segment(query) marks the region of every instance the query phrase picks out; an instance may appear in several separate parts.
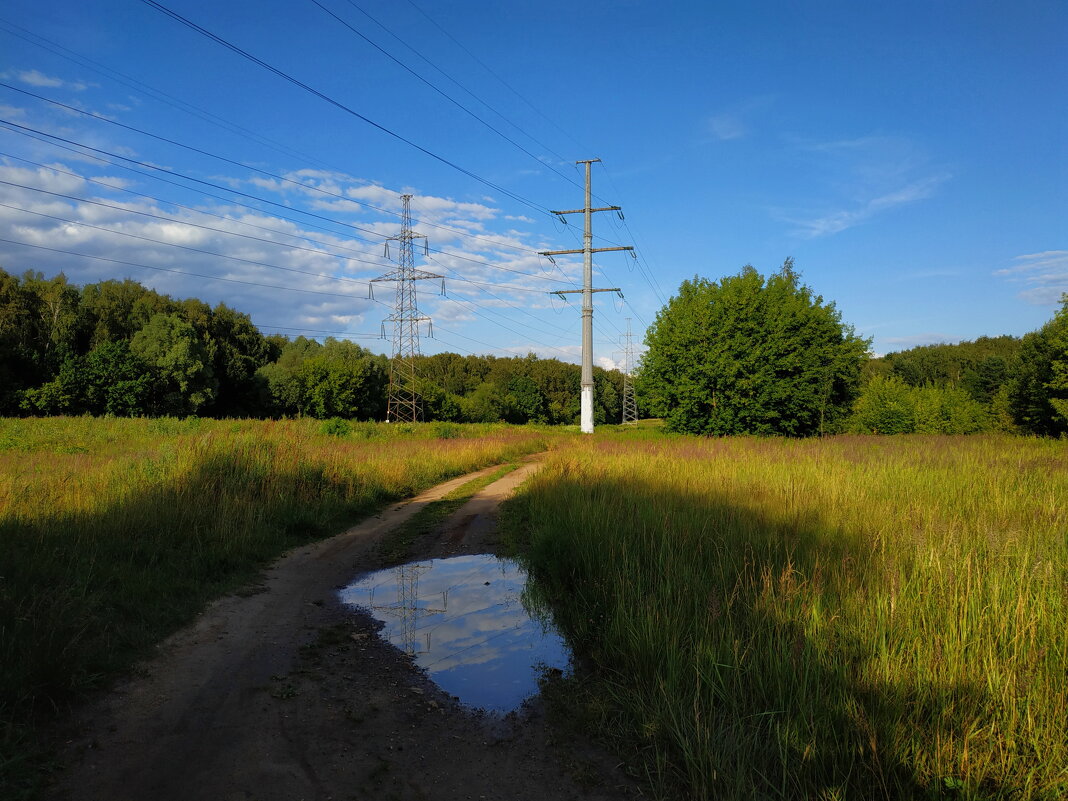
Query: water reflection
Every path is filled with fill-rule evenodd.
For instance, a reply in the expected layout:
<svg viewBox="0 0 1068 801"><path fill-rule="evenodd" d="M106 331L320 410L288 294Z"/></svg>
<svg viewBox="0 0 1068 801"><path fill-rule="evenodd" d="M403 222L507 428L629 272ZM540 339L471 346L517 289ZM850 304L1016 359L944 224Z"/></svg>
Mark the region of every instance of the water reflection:
<svg viewBox="0 0 1068 801"><path fill-rule="evenodd" d="M487 555L478 555L423 561L370 574L341 591L342 602L363 608L386 625L380 634L410 655L442 689L471 706L502 714L518 707L523 700L536 692L538 669L544 667L565 669L569 661L566 646L555 630L541 620L532 619L521 599L527 576L516 562Z"/></svg>

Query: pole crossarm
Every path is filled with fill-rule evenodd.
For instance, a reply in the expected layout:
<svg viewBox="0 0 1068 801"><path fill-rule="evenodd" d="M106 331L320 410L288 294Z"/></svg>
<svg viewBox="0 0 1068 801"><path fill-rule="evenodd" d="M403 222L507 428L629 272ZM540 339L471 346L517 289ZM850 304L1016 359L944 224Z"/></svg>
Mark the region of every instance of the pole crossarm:
<svg viewBox="0 0 1068 801"><path fill-rule="evenodd" d="M622 297L622 293L620 288L592 288L588 290L583 289L550 291L548 294L558 295L571 294L581 294L587 291L592 293L603 292L614 292L618 294Z"/></svg>
<svg viewBox="0 0 1068 801"><path fill-rule="evenodd" d="M550 210L551 214L561 215L586 213L587 209L578 209L574 210ZM620 211L622 207L618 206L608 206L607 207L593 208L589 209L588 212Z"/></svg>
<svg viewBox="0 0 1068 801"><path fill-rule="evenodd" d="M539 252L539 255L546 256L577 254L582 254L588 252L592 253L616 251L633 250L633 246L614 246L616 247L591 248L587 251L586 249L576 249L552 251L547 251Z"/></svg>

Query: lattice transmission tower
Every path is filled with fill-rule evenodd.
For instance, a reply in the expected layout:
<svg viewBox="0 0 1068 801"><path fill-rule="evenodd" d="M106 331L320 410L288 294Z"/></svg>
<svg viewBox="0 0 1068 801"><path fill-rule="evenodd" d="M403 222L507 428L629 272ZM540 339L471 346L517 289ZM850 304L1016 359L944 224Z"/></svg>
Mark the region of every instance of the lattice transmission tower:
<svg viewBox="0 0 1068 801"><path fill-rule="evenodd" d="M632 378L632 372L634 365L634 356L633 335L631 329L631 318L626 318L627 326L626 334L620 336L624 341L624 375L622 424L637 424L638 417Z"/></svg>
<svg viewBox="0 0 1068 801"><path fill-rule="evenodd" d="M405 653L413 656L430 650L430 632L426 634L425 648L421 648L417 643L417 633L420 617L447 612L447 596L442 593L442 608L436 608L427 603L421 606L419 595L419 577L421 573L431 569L431 564L406 564L395 569L397 595L395 603L381 604L374 604L373 591L370 605L372 610L383 612L399 619L401 646Z"/></svg>
<svg viewBox="0 0 1068 801"><path fill-rule="evenodd" d="M423 239L424 254L428 254L428 242L425 236L412 231L410 204L412 195L406 193L402 198L402 227L400 233L385 240L385 256L389 258L389 242L394 241L399 243L398 267L370 282L396 281L395 311L383 321L383 338L385 338L385 323L393 322L392 353L386 422L419 422L422 418L422 408L416 385L415 357L419 355L419 323L427 322L432 337L432 319L420 312L417 303L416 280L441 279L444 292L444 276L415 268L413 241Z"/></svg>

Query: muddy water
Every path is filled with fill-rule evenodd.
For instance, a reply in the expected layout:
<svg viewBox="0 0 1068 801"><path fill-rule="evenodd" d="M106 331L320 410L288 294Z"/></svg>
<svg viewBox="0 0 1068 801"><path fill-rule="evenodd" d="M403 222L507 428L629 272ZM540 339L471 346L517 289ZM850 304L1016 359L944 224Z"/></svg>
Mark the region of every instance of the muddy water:
<svg viewBox="0 0 1068 801"><path fill-rule="evenodd" d="M420 561L370 574L340 591L342 602L364 609L385 625L380 634L398 648L410 654L436 684L468 706L502 714L518 708L525 699L537 692L537 676L546 668L566 669L570 658L565 643L549 622L531 617L521 600L527 576L516 562L486 555Z"/></svg>

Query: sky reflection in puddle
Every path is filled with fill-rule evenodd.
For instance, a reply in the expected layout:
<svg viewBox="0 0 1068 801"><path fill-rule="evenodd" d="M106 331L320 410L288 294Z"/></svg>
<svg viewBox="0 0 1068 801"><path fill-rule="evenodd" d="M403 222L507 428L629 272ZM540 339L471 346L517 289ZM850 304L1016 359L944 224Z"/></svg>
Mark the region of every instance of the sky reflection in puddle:
<svg viewBox="0 0 1068 801"><path fill-rule="evenodd" d="M539 667L566 669L569 660L566 645L555 630L530 616L520 600L527 576L516 562L484 554L418 562L369 574L340 592L342 602L363 608L386 625L379 634L410 655L438 686L467 705L498 713L508 713L536 692Z"/></svg>

